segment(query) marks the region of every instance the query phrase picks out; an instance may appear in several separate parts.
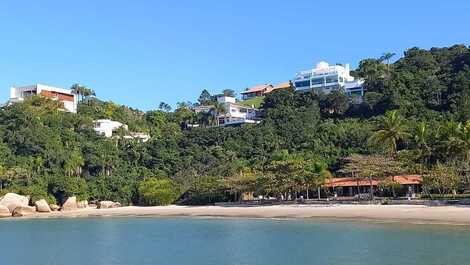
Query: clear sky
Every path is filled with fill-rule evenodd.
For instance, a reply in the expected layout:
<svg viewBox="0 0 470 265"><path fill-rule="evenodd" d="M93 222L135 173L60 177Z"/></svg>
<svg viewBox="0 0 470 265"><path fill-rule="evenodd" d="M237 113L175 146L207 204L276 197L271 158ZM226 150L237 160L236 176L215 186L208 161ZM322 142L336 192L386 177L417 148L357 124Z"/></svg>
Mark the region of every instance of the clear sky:
<svg viewBox="0 0 470 265"><path fill-rule="evenodd" d="M362 58L377 57L389 51L402 55L405 49L415 46L426 48L470 43L470 0L434 1L395 0L391 1L346 1L228 0L167 1L135 0L131 1L111 0L52 1L44 0L0 0L0 100L5 101L8 97L9 86L40 83L67 88L77 82L94 89L100 98L146 110L157 108L160 100L171 104L181 101L195 101L204 87L213 93L229 88L239 92L250 86L262 83L275 83L292 79L297 71L308 69L321 59L333 63L350 63L354 68Z"/></svg>

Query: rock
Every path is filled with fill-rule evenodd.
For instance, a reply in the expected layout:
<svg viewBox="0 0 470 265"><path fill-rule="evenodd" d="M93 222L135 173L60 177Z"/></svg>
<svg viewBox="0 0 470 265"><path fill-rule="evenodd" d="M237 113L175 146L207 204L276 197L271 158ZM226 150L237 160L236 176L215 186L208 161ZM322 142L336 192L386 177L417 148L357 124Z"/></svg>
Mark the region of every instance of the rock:
<svg viewBox="0 0 470 265"><path fill-rule="evenodd" d="M102 209L113 208L121 207L121 204L119 202L107 201L100 201L99 203L98 201L97 207L98 209Z"/></svg>
<svg viewBox="0 0 470 265"><path fill-rule="evenodd" d="M8 208L10 212L14 212L13 211L16 207L23 206L28 206L29 200L29 198L25 196L20 195L13 193L6 193L0 200L0 205Z"/></svg>
<svg viewBox="0 0 470 265"><path fill-rule="evenodd" d="M34 214L36 209L35 207L29 206L17 206L12 213L12 216L17 217L19 217Z"/></svg>
<svg viewBox="0 0 470 265"><path fill-rule="evenodd" d="M0 218L5 217L11 217L12 215L8 208L5 206L0 205Z"/></svg>
<svg viewBox="0 0 470 265"><path fill-rule="evenodd" d="M74 197L69 197L63 204L61 208L61 211L66 211L77 210L78 206L75 195Z"/></svg>
<svg viewBox="0 0 470 265"><path fill-rule="evenodd" d="M35 202L36 210L38 212L51 212L51 209L48 204L46 200L42 199Z"/></svg>
<svg viewBox="0 0 470 265"><path fill-rule="evenodd" d="M49 206L52 211L58 211L60 208L61 207L55 204L50 204Z"/></svg>
<svg viewBox="0 0 470 265"><path fill-rule="evenodd" d="M79 201L77 205L78 207L79 208L87 208L88 206L88 201L86 200L82 200L84 201Z"/></svg>

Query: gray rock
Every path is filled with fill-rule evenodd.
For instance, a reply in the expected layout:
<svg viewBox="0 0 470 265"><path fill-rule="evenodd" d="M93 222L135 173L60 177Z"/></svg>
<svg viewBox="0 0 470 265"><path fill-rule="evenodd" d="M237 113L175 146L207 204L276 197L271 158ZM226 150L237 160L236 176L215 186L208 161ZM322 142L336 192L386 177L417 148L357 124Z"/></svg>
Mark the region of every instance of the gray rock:
<svg viewBox="0 0 470 265"><path fill-rule="evenodd" d="M14 212L13 211L16 207L23 206L28 206L29 200L29 198L25 196L20 195L13 193L6 193L0 200L0 205L8 208L10 212Z"/></svg>
<svg viewBox="0 0 470 265"><path fill-rule="evenodd" d="M42 199L35 202L36 210L38 212L51 212L51 209L48 204L46 200Z"/></svg>
<svg viewBox="0 0 470 265"><path fill-rule="evenodd" d="M35 213L36 208L31 206L17 206L12 213L12 216L16 217L20 217L33 214Z"/></svg>
<svg viewBox="0 0 470 265"><path fill-rule="evenodd" d="M64 203L61 208L61 211L66 211L77 210L78 206L77 201L75 196L71 196L73 197L69 197Z"/></svg>
<svg viewBox="0 0 470 265"><path fill-rule="evenodd" d="M12 215L8 208L5 206L0 205L0 218L5 217L11 217Z"/></svg>

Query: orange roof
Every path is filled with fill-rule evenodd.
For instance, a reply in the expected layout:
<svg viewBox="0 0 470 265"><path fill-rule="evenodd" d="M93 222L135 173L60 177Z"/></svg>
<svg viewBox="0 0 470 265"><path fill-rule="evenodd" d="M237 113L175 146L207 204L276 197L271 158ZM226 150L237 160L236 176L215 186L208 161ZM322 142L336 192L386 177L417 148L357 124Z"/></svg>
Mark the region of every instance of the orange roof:
<svg viewBox="0 0 470 265"><path fill-rule="evenodd" d="M371 184L368 179L357 179L350 177L343 178L335 178L327 180L324 186L327 187L340 187L361 186L370 186ZM422 184L422 176L418 175L401 175L399 176L394 176L386 179L392 180L401 184L401 185L405 185ZM381 181L373 179L372 181L372 185L377 186Z"/></svg>
<svg viewBox="0 0 470 265"><path fill-rule="evenodd" d="M281 89L287 89L291 87L291 82L289 81L287 82L285 82L275 85L272 90Z"/></svg>
<svg viewBox="0 0 470 265"><path fill-rule="evenodd" d="M272 91L273 86L270 84L261 84L263 85L259 85L249 88L247 88L246 91L240 93L243 94L259 92L262 92L267 93L271 91Z"/></svg>

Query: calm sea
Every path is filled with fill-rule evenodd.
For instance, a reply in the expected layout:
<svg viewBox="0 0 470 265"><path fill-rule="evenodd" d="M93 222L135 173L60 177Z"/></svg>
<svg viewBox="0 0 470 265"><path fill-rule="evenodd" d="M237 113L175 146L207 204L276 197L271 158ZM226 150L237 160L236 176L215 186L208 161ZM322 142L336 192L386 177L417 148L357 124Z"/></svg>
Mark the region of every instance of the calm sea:
<svg viewBox="0 0 470 265"><path fill-rule="evenodd" d="M186 264L209 265L274 265L317 264L348 265L371 264L392 265L400 264L433 265L459 265L470 264L470 227L421 225L379 224L294 220L208 219L177 218L173 219L155 218L117 218L113 219L60 219L38 220L0 220L0 265L33 265L37 264L84 265L158 265L181 265Z"/></svg>

